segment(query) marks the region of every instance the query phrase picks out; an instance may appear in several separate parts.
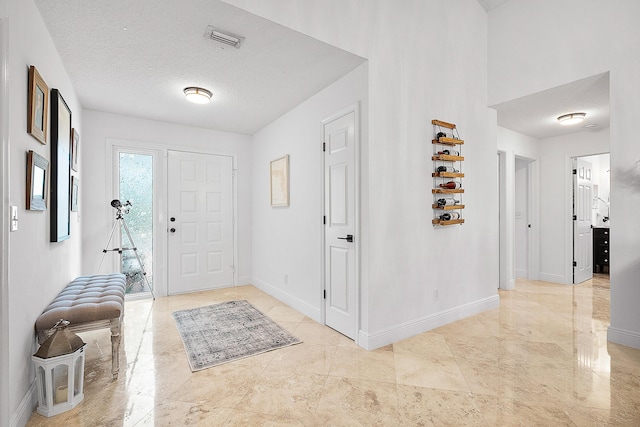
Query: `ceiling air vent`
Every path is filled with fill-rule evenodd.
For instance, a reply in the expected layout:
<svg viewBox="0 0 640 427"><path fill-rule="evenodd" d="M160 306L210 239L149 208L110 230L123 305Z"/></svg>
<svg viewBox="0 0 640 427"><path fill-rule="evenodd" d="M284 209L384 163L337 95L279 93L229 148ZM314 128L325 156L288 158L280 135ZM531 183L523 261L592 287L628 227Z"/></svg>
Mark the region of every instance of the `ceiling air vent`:
<svg viewBox="0 0 640 427"><path fill-rule="evenodd" d="M246 38L212 26L208 26L204 35L205 37L226 45L232 46L238 49Z"/></svg>

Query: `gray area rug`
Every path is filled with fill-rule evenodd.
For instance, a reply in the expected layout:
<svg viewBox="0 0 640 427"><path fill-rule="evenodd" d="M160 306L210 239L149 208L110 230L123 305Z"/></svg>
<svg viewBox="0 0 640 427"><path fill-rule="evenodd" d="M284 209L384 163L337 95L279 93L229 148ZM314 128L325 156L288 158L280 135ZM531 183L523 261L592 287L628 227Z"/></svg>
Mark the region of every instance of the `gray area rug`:
<svg viewBox="0 0 640 427"><path fill-rule="evenodd" d="M292 335L250 304L245 300L227 302L193 309L177 311L172 313L185 348L191 368L193 372L243 358L300 343L302 342Z"/></svg>

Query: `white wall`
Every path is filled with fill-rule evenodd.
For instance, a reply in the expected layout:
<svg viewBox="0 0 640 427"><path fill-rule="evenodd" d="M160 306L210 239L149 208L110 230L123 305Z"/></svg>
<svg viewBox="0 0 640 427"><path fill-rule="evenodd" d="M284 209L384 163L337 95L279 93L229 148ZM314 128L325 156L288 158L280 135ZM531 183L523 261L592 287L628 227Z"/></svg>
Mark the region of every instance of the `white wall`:
<svg viewBox="0 0 640 427"><path fill-rule="evenodd" d="M35 380L31 357L35 350L33 329L35 320L53 298L80 270L81 238L81 227L76 221L75 212L71 216L71 238L59 243L49 243L49 224L50 212L27 211L25 207L26 181L26 154L29 149L34 151L51 161L51 144L43 145L27 133L27 105L28 69L30 65L35 65L49 87L59 89L72 112L72 126L83 132L81 107L62 63L37 9L31 0L13 0L2 4L2 20L8 27L8 118L10 170L8 171L9 193L3 202L18 206L19 230L9 234L9 272L8 293L9 323L2 325L3 333L9 334L9 347L1 349L9 364L9 377L5 384L9 391L8 414L2 414L4 424L9 417L12 424L23 424L33 408L31 390Z"/></svg>
<svg viewBox="0 0 640 427"><path fill-rule="evenodd" d="M476 1L419 1L386 2L326 0L294 1L227 0L227 2L368 59L369 63L369 125L368 157L364 162L363 214L366 225L363 235L362 279L363 299L361 342L365 347L376 347L496 305L498 280L497 195L491 189L495 187L495 114L487 109L487 15ZM465 212L466 224L436 230L431 224L432 182L431 140L434 132L430 121L435 118L456 123L465 142ZM451 267L451 260L465 260L465 268ZM440 291L438 301L433 296L436 288Z"/></svg>
<svg viewBox="0 0 640 427"><path fill-rule="evenodd" d="M118 142L141 148L153 148L163 151L171 149L230 155L236 155L237 161L238 254L238 268L239 284L251 283L251 217L252 213L251 196L251 140L249 136L154 121L108 113L85 110L83 114L84 133L81 139L81 169L92 171L81 180L82 195L80 211L83 224L83 241L84 255L82 261L82 272L88 274L95 274L102 257L102 250L112 228L115 213L108 203L115 197L108 190L112 189L110 176L112 165L107 165L109 143ZM166 254L166 233L160 233L160 241L156 242L157 255L161 258ZM158 193L166 196L166 177L161 172L158 184ZM162 212L156 225L159 230L167 230L166 212ZM160 283L156 288L156 294L165 295L167 290L162 288L167 283ZM154 263L157 268L163 268L167 263L163 261ZM156 271L157 277L166 274L166 269ZM162 162L166 171L166 156Z"/></svg>
<svg viewBox="0 0 640 427"><path fill-rule="evenodd" d="M636 166L640 156L640 146L637 142L637 118L640 114L640 82L637 77L640 73L640 56L631 54L640 44L640 27L636 24L640 12L640 2L633 0L621 0L614 3L591 0L540 1L512 0L489 13L489 100L492 105L607 71L610 71L610 140L611 168L611 211L616 220L612 225L612 232L617 237L611 241L611 322L609 340L640 348L640 289L637 285L637 279L640 275L640 230L636 214L640 209L640 169Z"/></svg>
<svg viewBox="0 0 640 427"><path fill-rule="evenodd" d="M321 121L346 108L358 104L360 105L360 124L366 131L367 122L367 94L368 68L366 62L338 81L306 101L253 136L253 252L253 283L319 322L321 317L322 263L322 201L323 195L322 132ZM290 155L290 207L271 208L269 198L269 165L271 161L286 154ZM367 131L361 137L361 146L367 146ZM288 283L284 283L284 275L288 275Z"/></svg>

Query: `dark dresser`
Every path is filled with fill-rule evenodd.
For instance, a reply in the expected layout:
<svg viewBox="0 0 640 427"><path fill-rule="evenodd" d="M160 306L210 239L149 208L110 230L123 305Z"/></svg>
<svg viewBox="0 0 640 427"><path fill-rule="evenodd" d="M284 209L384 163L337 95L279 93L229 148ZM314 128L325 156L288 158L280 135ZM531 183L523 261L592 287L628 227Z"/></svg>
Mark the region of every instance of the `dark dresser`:
<svg viewBox="0 0 640 427"><path fill-rule="evenodd" d="M598 228L593 228L593 273L609 273L610 257L610 251L609 247L610 237L610 228L596 227Z"/></svg>

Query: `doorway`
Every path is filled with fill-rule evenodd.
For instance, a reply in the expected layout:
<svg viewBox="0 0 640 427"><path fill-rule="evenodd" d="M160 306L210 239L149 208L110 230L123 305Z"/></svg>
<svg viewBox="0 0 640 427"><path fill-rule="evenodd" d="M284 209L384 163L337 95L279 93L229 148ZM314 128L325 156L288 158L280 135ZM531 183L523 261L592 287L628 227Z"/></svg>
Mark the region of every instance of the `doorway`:
<svg viewBox="0 0 640 427"><path fill-rule="evenodd" d="M515 206L514 213L514 269L515 277L528 279L530 272L529 260L530 250L529 248L530 240L529 232L532 228L532 219L530 213L530 191L529 166L533 161L526 158L515 156L515 193L514 202Z"/></svg>
<svg viewBox="0 0 640 427"><path fill-rule="evenodd" d="M610 156L607 152L603 154L577 157L572 159L573 191L573 280L574 285L593 278L593 273L609 273L610 257L609 249L610 239Z"/></svg>
<svg viewBox="0 0 640 427"><path fill-rule="evenodd" d="M508 290L515 288L515 277L523 277L532 280L538 280L540 273L540 258L539 173L539 160L518 155L509 149L508 151L498 151L497 156L499 231L499 289Z"/></svg>

